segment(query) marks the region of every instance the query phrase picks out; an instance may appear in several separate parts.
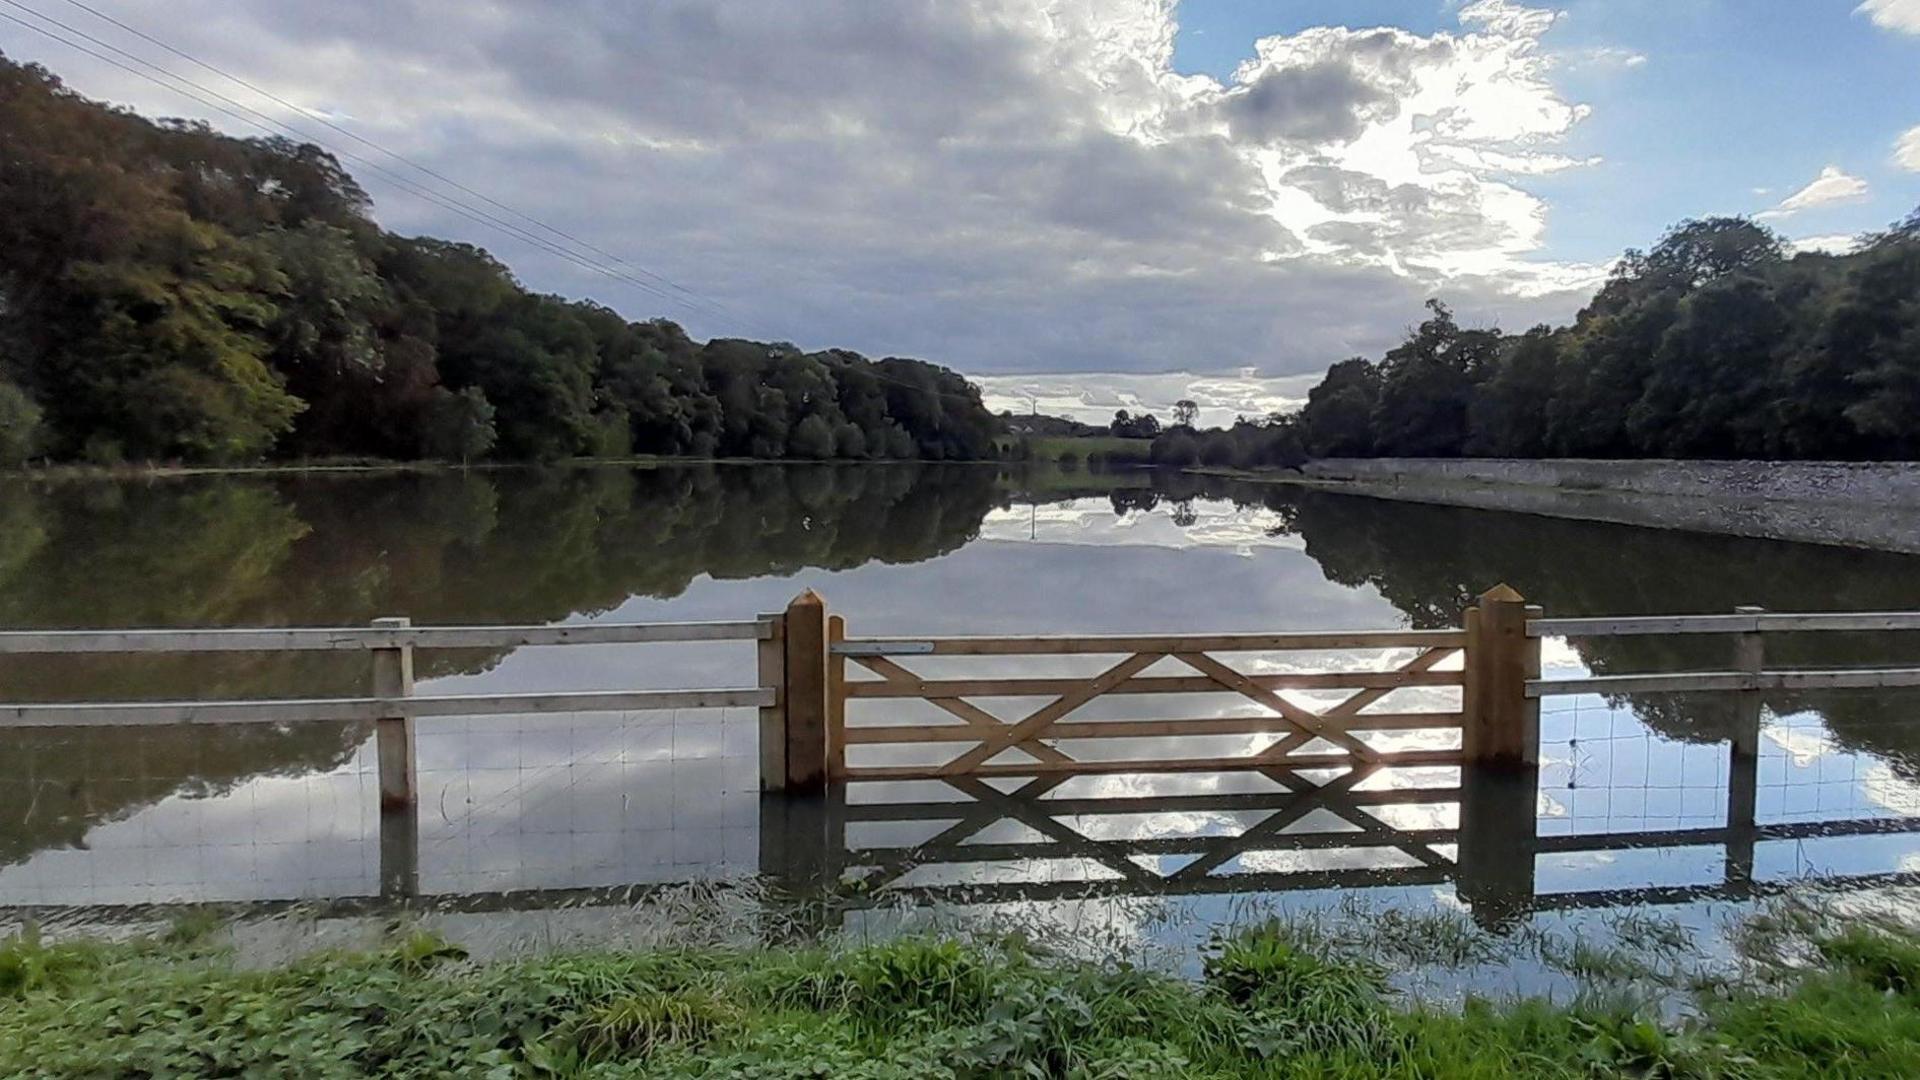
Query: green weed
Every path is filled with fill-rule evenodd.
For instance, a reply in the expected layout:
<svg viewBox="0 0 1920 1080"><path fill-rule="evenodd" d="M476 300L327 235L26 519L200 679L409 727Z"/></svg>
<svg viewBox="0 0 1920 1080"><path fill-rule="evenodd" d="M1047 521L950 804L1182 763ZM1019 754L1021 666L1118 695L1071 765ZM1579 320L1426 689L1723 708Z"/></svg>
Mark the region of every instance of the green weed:
<svg viewBox="0 0 1920 1080"><path fill-rule="evenodd" d="M1221 936L1207 946L1196 982L1119 963L1037 957L1022 945L911 938L863 948L697 947L551 954L508 962L474 963L442 939L403 931L380 952L320 954L267 970L243 970L222 954L167 938L124 944L46 944L27 936L0 948L0 1075L29 1077L292 1076L647 1078L820 1077L919 1080L1031 1077L1115 1080L1150 1078L1637 1078L1768 1080L1920 1076L1920 937L1894 926L1854 919L1822 930L1803 944L1809 962L1778 978L1719 985L1677 1011L1648 1009L1632 966L1601 950L1567 948L1567 966L1596 983L1572 1002L1469 1000L1450 1010L1393 996L1381 967L1351 958L1361 940L1274 920ZM1439 955L1474 955L1452 923L1383 919L1395 955L1412 939L1437 943ZM1648 954L1680 952L1680 936L1650 922L1627 933Z"/></svg>

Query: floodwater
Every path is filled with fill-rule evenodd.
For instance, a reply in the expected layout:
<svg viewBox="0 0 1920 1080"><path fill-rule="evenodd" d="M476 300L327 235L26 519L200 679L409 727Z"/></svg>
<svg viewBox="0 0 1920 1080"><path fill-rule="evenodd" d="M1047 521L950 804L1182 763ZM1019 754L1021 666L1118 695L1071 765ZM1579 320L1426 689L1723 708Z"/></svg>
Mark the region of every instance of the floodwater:
<svg viewBox="0 0 1920 1080"><path fill-rule="evenodd" d="M1504 580L1554 616L1920 608L1920 557L1436 507L1149 472L1015 476L987 466L695 466L0 482L0 627L359 625L388 614L433 624L741 619L781 609L802 588L818 589L855 637L1452 627L1475 594ZM759 796L752 710L456 718L419 721L420 821L408 872L428 906L524 921L531 912L623 907L655 885L755 879L833 895L822 917L841 925L912 925L932 910L1012 911L1111 934L1189 941L1252 910L1362 904L1459 911L1493 930L1651 907L1703 920L1803 884L1903 900L1920 861L1920 713L1914 693L1850 691L1769 698L1747 825L1727 743L1735 704L1715 696L1559 697L1543 703L1541 773L1524 789L1450 765L1387 769L1340 787L1337 774L1106 775L1055 782L864 783L815 805ZM13 731L0 758L0 908L20 918L118 926L159 905L222 902L246 910L380 911L383 855L370 730L355 724ZM0 701L294 697L365 694L363 654L0 658ZM422 694L741 686L755 682L750 642L419 653ZM1546 676L1728 667L1728 638L1547 640ZM1793 667L1915 662L1920 640L1826 635L1769 638L1769 661ZM1259 707L1228 694L1096 700L1076 720L1242 715ZM1398 690L1374 712L1458 708L1457 688ZM1090 674L1113 661L1066 657L1005 663L996 674ZM1381 732L1381 748L1448 749L1458 732ZM1273 736L1226 736L1170 751L1188 757L1245 751ZM858 747L859 761L908 761L896 747ZM889 703L861 701L850 721L871 723ZM1328 658L1251 658L1266 671ZM987 700L981 706L1015 717L1035 706ZM932 661L903 658L919 675L944 675Z"/></svg>

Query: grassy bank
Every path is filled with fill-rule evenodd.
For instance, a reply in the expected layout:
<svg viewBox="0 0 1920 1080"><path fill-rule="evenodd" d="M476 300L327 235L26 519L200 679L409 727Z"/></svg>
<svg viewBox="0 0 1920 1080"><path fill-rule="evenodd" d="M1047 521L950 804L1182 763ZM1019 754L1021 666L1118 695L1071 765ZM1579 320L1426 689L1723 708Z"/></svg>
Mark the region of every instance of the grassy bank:
<svg viewBox="0 0 1920 1080"><path fill-rule="evenodd" d="M0 949L0 1073L8 1076L957 1077L1899 1077L1920 1075L1920 938L1881 925L1826 928L1734 983L1707 980L1689 988L1683 1008L1657 1008L1615 989L1568 1003L1467 1001L1462 1007L1428 1006L1395 998L1382 971L1356 955L1331 953L1272 923L1213 943L1194 982L1123 965L1045 959L1019 946L911 939L862 948L716 948L575 954L478 964L431 935L404 936L383 951L313 956L266 970L241 970L221 951L184 936L122 945L11 943Z"/></svg>
<svg viewBox="0 0 1920 1080"><path fill-rule="evenodd" d="M1009 459L1042 462L1109 460L1128 463L1143 463L1149 460L1152 440L1106 436L1042 436L1029 438L1002 436L995 442L1001 454Z"/></svg>

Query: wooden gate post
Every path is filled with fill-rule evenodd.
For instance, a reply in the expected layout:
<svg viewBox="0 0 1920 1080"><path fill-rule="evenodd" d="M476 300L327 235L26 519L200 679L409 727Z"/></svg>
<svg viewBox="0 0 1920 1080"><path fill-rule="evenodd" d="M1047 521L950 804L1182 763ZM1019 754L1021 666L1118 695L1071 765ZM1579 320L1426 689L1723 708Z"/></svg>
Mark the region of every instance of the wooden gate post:
<svg viewBox="0 0 1920 1080"><path fill-rule="evenodd" d="M829 673L830 638L826 603L820 595L808 588L791 602L785 614L785 789L791 793L814 794L825 791L832 771L832 710Z"/></svg>
<svg viewBox="0 0 1920 1080"><path fill-rule="evenodd" d="M1502 583L1480 596L1478 605L1466 612L1467 645L1465 661L1463 756L1469 764L1498 767L1534 767L1539 759L1539 701L1526 695L1526 681L1540 677L1540 641L1527 635L1527 622L1542 615L1541 607L1528 605L1517 591Z"/></svg>
<svg viewBox="0 0 1920 1080"><path fill-rule="evenodd" d="M418 892L418 796L414 721L401 706L384 710L376 719L376 750L380 797L381 891L384 896L412 896ZM402 644L372 648L372 697L389 701L411 697L414 691L414 670L411 644ZM412 625L407 617L376 618L371 625L377 629L400 630Z"/></svg>

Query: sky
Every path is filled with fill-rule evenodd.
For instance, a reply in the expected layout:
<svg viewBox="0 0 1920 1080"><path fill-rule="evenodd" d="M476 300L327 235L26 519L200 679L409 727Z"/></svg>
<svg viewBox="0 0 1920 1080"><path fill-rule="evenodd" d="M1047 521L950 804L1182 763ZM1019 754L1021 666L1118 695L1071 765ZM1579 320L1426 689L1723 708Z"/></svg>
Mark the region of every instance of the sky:
<svg viewBox="0 0 1920 1080"><path fill-rule="evenodd" d="M1389 348L1438 296L1469 323L1514 329L1570 318L1619 255L1687 217L1749 213L1804 246L1834 250L1920 206L1920 0L663 0L0 0L0 52L46 64L81 92L157 115L200 117L233 134L262 133L216 92L341 153L389 229L479 242L507 262L531 288L597 299L637 319L668 315L699 337L736 335L937 360L979 378L992 405L1096 417L1192 396L1207 423L1289 406L1331 362ZM620 260L609 277L488 224L487 217L560 229L587 263ZM139 70L143 60L198 84L199 102L106 61Z"/></svg>

